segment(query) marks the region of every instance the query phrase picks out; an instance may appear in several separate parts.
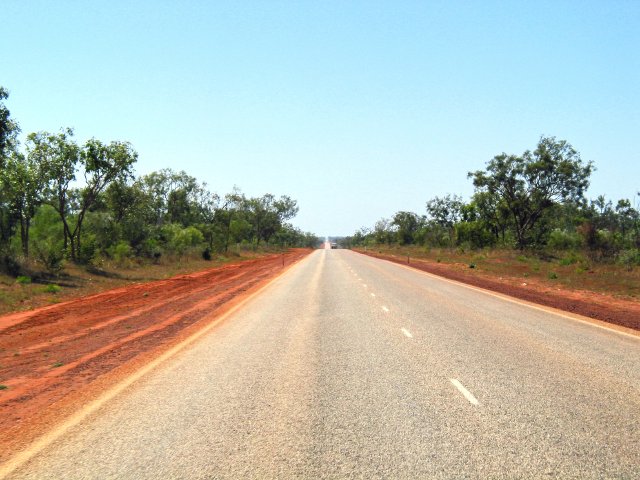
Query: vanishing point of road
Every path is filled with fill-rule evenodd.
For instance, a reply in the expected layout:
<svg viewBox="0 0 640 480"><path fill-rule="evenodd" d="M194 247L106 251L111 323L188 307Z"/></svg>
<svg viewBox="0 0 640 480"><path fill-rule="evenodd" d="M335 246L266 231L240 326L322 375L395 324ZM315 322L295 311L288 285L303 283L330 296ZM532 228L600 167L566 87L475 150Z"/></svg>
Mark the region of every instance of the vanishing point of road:
<svg viewBox="0 0 640 480"><path fill-rule="evenodd" d="M138 479L211 478L640 478L640 338L427 275L409 268L343 250L318 250L285 272L205 334L34 451L27 461L8 474L9 478L133 478Z"/></svg>

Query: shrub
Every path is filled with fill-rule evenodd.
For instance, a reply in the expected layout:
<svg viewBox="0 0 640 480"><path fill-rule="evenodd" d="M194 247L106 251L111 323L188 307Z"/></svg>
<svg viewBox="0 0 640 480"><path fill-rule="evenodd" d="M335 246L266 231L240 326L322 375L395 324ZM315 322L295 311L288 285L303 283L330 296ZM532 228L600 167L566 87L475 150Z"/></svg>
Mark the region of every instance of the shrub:
<svg viewBox="0 0 640 480"><path fill-rule="evenodd" d="M558 279L558 275L554 272L549 272L548 277L550 279L555 280L553 279Z"/></svg>
<svg viewBox="0 0 640 480"><path fill-rule="evenodd" d="M36 259L43 265L48 272L55 275L61 272L64 267L65 253L61 242L57 242L49 239L38 241L33 243L34 251Z"/></svg>
<svg viewBox="0 0 640 480"><path fill-rule="evenodd" d="M471 248L476 249L494 245L496 240L495 238L482 222L475 221L473 222L459 222L455 227L457 239L459 244L468 244Z"/></svg>
<svg viewBox="0 0 640 480"><path fill-rule="evenodd" d="M23 285L31 284L32 281L30 277L28 276L18 276L16 280L16 283Z"/></svg>
<svg viewBox="0 0 640 480"><path fill-rule="evenodd" d="M584 262L585 260L583 256L575 252L570 252L570 253L559 261L560 265L566 266L575 264L580 262Z"/></svg>
<svg viewBox="0 0 640 480"><path fill-rule="evenodd" d="M117 264L122 265L126 264L133 255L133 251L130 245L125 241L119 241L118 243L108 248L107 251L109 255Z"/></svg>
<svg viewBox="0 0 640 480"><path fill-rule="evenodd" d="M582 237L577 233L571 233L559 229L555 229L550 233L547 245L550 248L554 250L568 250L577 249L582 246Z"/></svg>
<svg viewBox="0 0 640 480"><path fill-rule="evenodd" d="M85 235L82 240L78 253L77 261L82 264L91 264L96 257L98 250L97 242L95 235Z"/></svg>
<svg viewBox="0 0 640 480"><path fill-rule="evenodd" d="M47 284L43 289L44 292L49 293L57 293L61 291L61 287L59 285L53 284Z"/></svg>
<svg viewBox="0 0 640 480"><path fill-rule="evenodd" d="M12 276L17 276L22 272L22 268L16 257L13 253L9 252L4 254L0 258L0 269L4 270L8 274Z"/></svg>
<svg viewBox="0 0 640 480"><path fill-rule="evenodd" d="M640 249L629 249L627 250L623 250L618 256L617 260L619 264L626 266L628 270L632 270L634 266L640 266Z"/></svg>

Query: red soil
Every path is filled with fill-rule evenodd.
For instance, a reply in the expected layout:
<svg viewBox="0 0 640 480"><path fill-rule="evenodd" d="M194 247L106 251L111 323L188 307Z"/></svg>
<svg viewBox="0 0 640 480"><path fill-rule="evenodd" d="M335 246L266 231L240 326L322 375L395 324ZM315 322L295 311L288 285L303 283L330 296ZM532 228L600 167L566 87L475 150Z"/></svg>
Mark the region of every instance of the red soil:
<svg viewBox="0 0 640 480"><path fill-rule="evenodd" d="M3 434L0 438L0 461L4 460L20 446L53 425L93 396L139 366L218 317L240 300L283 271L283 264L288 266L306 256L311 250L297 249L282 255L273 255L165 280L129 286L47 307L0 317L0 383L9 388L0 390L0 422Z"/></svg>
<svg viewBox="0 0 640 480"><path fill-rule="evenodd" d="M440 276L542 305L577 314L612 324L635 330L640 331L640 302L618 298L609 295L592 292L572 290L560 287L550 287L534 280L511 277L503 277L499 278L469 269L467 265L458 269L456 265L444 264L411 258L408 266ZM401 264L407 264L407 257L401 257L376 253L368 251L357 252Z"/></svg>

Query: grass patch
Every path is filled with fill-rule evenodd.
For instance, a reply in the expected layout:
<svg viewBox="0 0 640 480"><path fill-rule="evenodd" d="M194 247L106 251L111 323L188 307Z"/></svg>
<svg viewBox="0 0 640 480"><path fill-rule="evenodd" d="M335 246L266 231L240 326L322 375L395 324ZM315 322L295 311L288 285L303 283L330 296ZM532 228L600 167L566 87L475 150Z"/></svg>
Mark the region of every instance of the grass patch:
<svg viewBox="0 0 640 480"><path fill-rule="evenodd" d="M28 285L32 283L32 281L31 277L27 276L18 276L16 279L16 283L22 285Z"/></svg>
<svg viewBox="0 0 640 480"><path fill-rule="evenodd" d="M52 365L52 368L57 368L62 366L65 364L62 362L57 362Z"/></svg>
<svg viewBox="0 0 640 480"><path fill-rule="evenodd" d="M523 252L505 249L459 252L455 249L439 248L428 249L420 246L405 246L402 251L412 259L429 261L450 266L453 270L462 267L468 271L474 263L478 274L489 277L517 279L528 278L528 281L548 282L552 280L556 285L573 290L589 291L631 298L636 301L640 296L640 268L629 268L619 262L596 262L590 259L587 251L578 250L560 251L554 256L538 252ZM386 254L395 253L394 249L383 246L377 246L369 249Z"/></svg>
<svg viewBox="0 0 640 480"><path fill-rule="evenodd" d="M49 284L42 288L43 293L51 293L55 294L61 291L62 289L63 288L56 284Z"/></svg>
<svg viewBox="0 0 640 480"><path fill-rule="evenodd" d="M9 388L7 385L1 384L0 385L0 390L5 390Z"/></svg>

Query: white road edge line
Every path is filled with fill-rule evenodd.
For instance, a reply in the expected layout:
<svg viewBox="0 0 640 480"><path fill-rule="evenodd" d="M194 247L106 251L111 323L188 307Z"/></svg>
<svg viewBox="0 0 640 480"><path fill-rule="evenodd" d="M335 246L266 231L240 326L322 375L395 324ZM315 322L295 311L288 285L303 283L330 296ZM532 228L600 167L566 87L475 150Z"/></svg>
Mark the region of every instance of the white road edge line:
<svg viewBox="0 0 640 480"><path fill-rule="evenodd" d="M605 322L585 316L562 311L554 308L536 304L500 293L478 287L458 281L453 280L405 265L398 264L394 262L384 259L378 259L395 266L445 282L456 285L516 304L558 316L567 319L611 332L620 334L637 340L640 339L640 335L632 330L625 327L615 328Z"/></svg>
<svg viewBox="0 0 640 480"><path fill-rule="evenodd" d="M381 307L383 311L388 312L389 312L389 309L385 306L383 306Z"/></svg>
<svg viewBox="0 0 640 480"><path fill-rule="evenodd" d="M405 336L409 338L413 338L413 336L407 329L403 328L401 328L401 330Z"/></svg>
<svg viewBox="0 0 640 480"><path fill-rule="evenodd" d="M470 403L478 407L479 403L479 402L472 393L467 390L457 379L450 379L451 383L461 392Z"/></svg>

